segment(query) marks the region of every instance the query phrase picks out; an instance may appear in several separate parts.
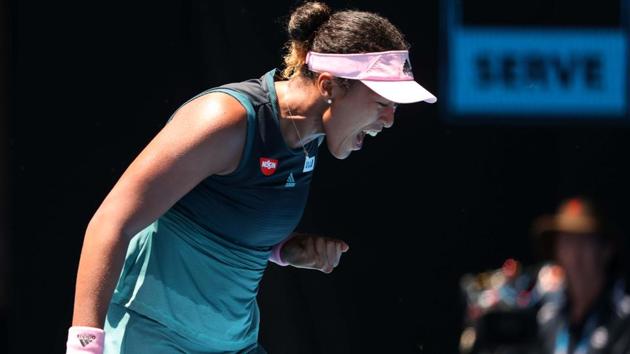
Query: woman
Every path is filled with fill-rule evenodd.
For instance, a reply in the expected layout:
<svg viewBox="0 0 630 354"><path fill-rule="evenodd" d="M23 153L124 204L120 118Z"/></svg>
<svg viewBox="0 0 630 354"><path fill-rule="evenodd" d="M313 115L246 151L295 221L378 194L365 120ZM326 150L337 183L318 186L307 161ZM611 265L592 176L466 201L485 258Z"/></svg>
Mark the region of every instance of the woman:
<svg viewBox="0 0 630 354"><path fill-rule="evenodd" d="M332 12L325 4L312 2L303 4L292 13L288 28L290 39L282 78L274 70L255 80L222 86L202 93L180 107L165 126L131 164L98 209L87 227L78 272L73 319L68 338L68 352L189 353L264 352L257 344L259 316L256 300L258 285L269 259L279 264L331 272L348 246L343 241L311 235L290 235L300 218L304 207L319 145L325 136L329 151L340 160L359 149L366 134L374 135L393 124L396 103L424 101L435 102L435 97L413 81L406 44L401 33L387 20L372 13L353 11Z"/></svg>

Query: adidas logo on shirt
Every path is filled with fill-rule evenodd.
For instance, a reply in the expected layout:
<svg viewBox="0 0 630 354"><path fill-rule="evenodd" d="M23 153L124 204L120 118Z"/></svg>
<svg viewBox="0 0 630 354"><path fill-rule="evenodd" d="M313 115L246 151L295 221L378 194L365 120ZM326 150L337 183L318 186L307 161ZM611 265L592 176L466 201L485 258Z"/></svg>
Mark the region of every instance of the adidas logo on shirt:
<svg viewBox="0 0 630 354"><path fill-rule="evenodd" d="M292 172L291 172L285 184L285 188L289 188L294 187L296 183L294 178Z"/></svg>

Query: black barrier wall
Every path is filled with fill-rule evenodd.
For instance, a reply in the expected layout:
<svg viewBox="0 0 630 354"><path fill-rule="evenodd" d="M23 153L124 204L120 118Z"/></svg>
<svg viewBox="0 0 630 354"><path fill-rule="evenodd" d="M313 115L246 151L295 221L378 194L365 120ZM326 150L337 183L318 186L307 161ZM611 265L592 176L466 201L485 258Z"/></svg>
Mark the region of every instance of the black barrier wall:
<svg viewBox="0 0 630 354"><path fill-rule="evenodd" d="M560 196L576 192L594 192L612 201L623 216L630 193L628 125L588 123L551 125L451 124L440 118L442 87L438 91L440 72L440 5L436 0L411 3L407 1L329 1L334 8L353 7L382 13L401 29L411 44L411 60L416 79L439 98L436 105L420 104L399 106L395 124L344 161L335 160L324 148L315 173L309 203L299 229L345 239L351 248L332 275L270 265L260 287L261 325L260 341L271 354L292 353L456 353L462 318L459 278L462 274L499 267L508 256L532 263L528 230L532 218L553 208ZM9 137L11 214L10 353L62 353L71 319L75 277L84 231L94 211L131 161L164 124L174 110L193 95L214 85L256 77L280 64L285 36L283 22L295 1L220 1L192 0L165 2L63 2L10 0L11 108ZM570 10L565 1L547 1L540 9L556 16ZM589 11L610 11L606 6Z"/></svg>

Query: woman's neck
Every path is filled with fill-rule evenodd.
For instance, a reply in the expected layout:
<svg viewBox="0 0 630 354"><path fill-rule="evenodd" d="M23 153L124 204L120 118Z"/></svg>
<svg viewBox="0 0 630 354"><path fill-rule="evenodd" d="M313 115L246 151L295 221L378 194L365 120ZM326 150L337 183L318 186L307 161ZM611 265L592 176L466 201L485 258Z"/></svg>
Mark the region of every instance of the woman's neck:
<svg viewBox="0 0 630 354"><path fill-rule="evenodd" d="M322 116L326 106L320 102L321 100L314 87L304 79L290 79L292 80L275 82L276 91L280 113L280 128L283 136L288 146L292 148L298 148L302 147L313 140L323 135Z"/></svg>

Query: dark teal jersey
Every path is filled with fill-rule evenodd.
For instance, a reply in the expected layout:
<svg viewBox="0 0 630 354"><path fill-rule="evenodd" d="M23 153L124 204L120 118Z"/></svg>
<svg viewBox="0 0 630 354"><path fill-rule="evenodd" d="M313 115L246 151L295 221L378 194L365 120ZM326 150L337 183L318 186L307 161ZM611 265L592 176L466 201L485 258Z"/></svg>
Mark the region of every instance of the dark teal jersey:
<svg viewBox="0 0 630 354"><path fill-rule="evenodd" d="M258 334L259 314L256 299L259 284L273 245L285 239L293 230L299 221L305 206L319 142L314 141L306 146L309 156L308 162L302 148L292 149L286 145L279 126L279 111L274 84L275 69L259 79L218 87L201 93L222 92L236 98L247 111L247 138L242 158L236 170L229 175L208 177L180 200L166 213L131 240L122 272L112 300L165 325L180 334L207 346L208 352L237 351L255 344ZM108 324L115 326L116 320L112 314L108 314Z"/></svg>
<svg viewBox="0 0 630 354"><path fill-rule="evenodd" d="M273 83L273 71L260 79L226 85L212 91L219 91L232 95L241 101L248 111L248 138L242 159L236 171L228 176L214 176L206 179L175 205L174 209L221 237L247 246L268 247L280 242L294 229L300 219L307 199L312 173L312 168L305 169L305 154L302 148L292 149L287 146L281 134L279 126L277 101ZM316 157L318 148L316 140L306 146L309 156Z"/></svg>

